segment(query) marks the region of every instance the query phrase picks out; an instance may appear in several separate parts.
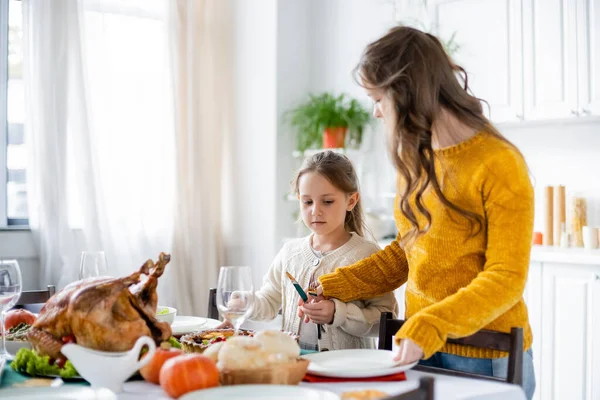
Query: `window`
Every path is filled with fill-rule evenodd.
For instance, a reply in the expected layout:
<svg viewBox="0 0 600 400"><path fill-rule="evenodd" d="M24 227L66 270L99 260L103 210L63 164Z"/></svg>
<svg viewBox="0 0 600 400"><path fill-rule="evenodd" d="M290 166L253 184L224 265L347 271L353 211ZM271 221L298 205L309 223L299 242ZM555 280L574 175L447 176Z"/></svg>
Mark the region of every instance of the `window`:
<svg viewBox="0 0 600 400"><path fill-rule="evenodd" d="M0 9L0 126L4 129L0 129L0 185L0 228L8 226L22 226L28 224L27 186L26 179L27 156L24 137L24 117L25 111L22 60L23 60L21 2L17 0L10 0L6 2L1 2Z"/></svg>

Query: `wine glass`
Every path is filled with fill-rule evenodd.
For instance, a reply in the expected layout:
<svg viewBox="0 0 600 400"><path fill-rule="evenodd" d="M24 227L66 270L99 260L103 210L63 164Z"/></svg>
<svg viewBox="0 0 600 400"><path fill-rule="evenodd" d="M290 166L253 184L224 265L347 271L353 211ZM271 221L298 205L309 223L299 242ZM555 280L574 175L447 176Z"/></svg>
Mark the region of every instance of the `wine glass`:
<svg viewBox="0 0 600 400"><path fill-rule="evenodd" d="M102 251L96 251L92 252L88 251L83 251L81 255L80 269L79 274L79 280L94 277L107 275L107 265L105 253Z"/></svg>
<svg viewBox="0 0 600 400"><path fill-rule="evenodd" d="M2 339L2 347L0 350L0 359L12 360L13 356L8 353L6 349L5 336L6 335L5 326L6 313L16 304L20 296L22 289L22 281L21 272L17 260L0 260L0 320Z"/></svg>
<svg viewBox="0 0 600 400"><path fill-rule="evenodd" d="M217 307L226 320L230 321L234 328L234 335L238 334L239 328L245 319L251 312L253 301L253 288L251 271L249 267L245 266L225 266L220 269L218 281L216 299Z"/></svg>

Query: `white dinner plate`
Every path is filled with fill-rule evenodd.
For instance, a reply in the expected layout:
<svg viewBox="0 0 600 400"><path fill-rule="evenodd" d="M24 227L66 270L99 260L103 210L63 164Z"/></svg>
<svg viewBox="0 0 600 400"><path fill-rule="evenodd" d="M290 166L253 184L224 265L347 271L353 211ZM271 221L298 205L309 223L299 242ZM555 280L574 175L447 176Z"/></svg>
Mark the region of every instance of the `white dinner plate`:
<svg viewBox="0 0 600 400"><path fill-rule="evenodd" d="M209 329L213 328L217 326L221 323L220 321L201 317L187 316L181 316L177 315L175 318L173 323L171 324L172 334L176 336L182 335L193 332L203 329Z"/></svg>
<svg viewBox="0 0 600 400"><path fill-rule="evenodd" d="M415 366L417 362L411 364L399 366L393 359L396 353L388 350L362 349L350 349L346 350L338 350L315 353L304 355L301 357L310 360L307 372L314 375L328 377L351 378L363 378L385 376L405 371L410 369Z"/></svg>
<svg viewBox="0 0 600 400"><path fill-rule="evenodd" d="M224 386L191 392L181 397L180 400L212 400L261 399L310 400L339 400L340 398L337 394L325 390L305 387L301 386L281 385L273 385L253 384L251 385L244 385Z"/></svg>
<svg viewBox="0 0 600 400"><path fill-rule="evenodd" d="M40 399L49 400L63 399L84 400L88 399L93 400L117 400L117 395L107 389L92 389L88 387L74 386L62 386L60 387L41 387L23 388L25 387L2 389L0 391L0 397L4 400Z"/></svg>

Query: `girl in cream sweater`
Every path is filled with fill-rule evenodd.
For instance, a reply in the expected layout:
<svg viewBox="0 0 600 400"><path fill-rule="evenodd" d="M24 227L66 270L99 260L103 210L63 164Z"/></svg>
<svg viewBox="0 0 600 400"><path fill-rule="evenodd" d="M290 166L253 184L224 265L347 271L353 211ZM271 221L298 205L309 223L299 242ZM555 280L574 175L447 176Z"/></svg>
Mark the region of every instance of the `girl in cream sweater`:
<svg viewBox="0 0 600 400"><path fill-rule="evenodd" d="M326 350L357 348L377 348L377 339L381 312L397 312L397 304L392 291L371 299L343 302L336 299L322 300L313 304L315 311L310 322L304 322L298 315L298 305L300 297L286 273L291 274L303 288L311 286L321 275L333 272L339 267L352 264L380 250L376 244L364 239L364 223L356 174L351 162L346 156L330 151L323 151L309 158L298 172L293 182L293 189L298 198L303 222L312 232L309 236L287 242L276 256L263 280L263 285L254 295L253 310L248 319L257 321L274 319L282 310L283 330L299 334L301 348L308 350Z"/></svg>

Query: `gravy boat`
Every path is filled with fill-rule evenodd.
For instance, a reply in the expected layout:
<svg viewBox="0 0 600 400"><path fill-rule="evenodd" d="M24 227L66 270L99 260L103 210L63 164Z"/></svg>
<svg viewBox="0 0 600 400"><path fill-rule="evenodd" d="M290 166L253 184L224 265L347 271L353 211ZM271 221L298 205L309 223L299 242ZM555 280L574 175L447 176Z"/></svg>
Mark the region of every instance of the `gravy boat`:
<svg viewBox="0 0 600 400"><path fill-rule="evenodd" d="M71 362L80 375L91 384L91 388L107 388L116 393L123 392L123 383L134 373L139 369L149 363L156 349L155 343L153 339L147 336L142 336L136 342L133 348L127 352L107 352L94 350L75 344L67 344L62 346L61 351ZM147 354L140 361L139 358L141 349L145 344L149 347Z"/></svg>

